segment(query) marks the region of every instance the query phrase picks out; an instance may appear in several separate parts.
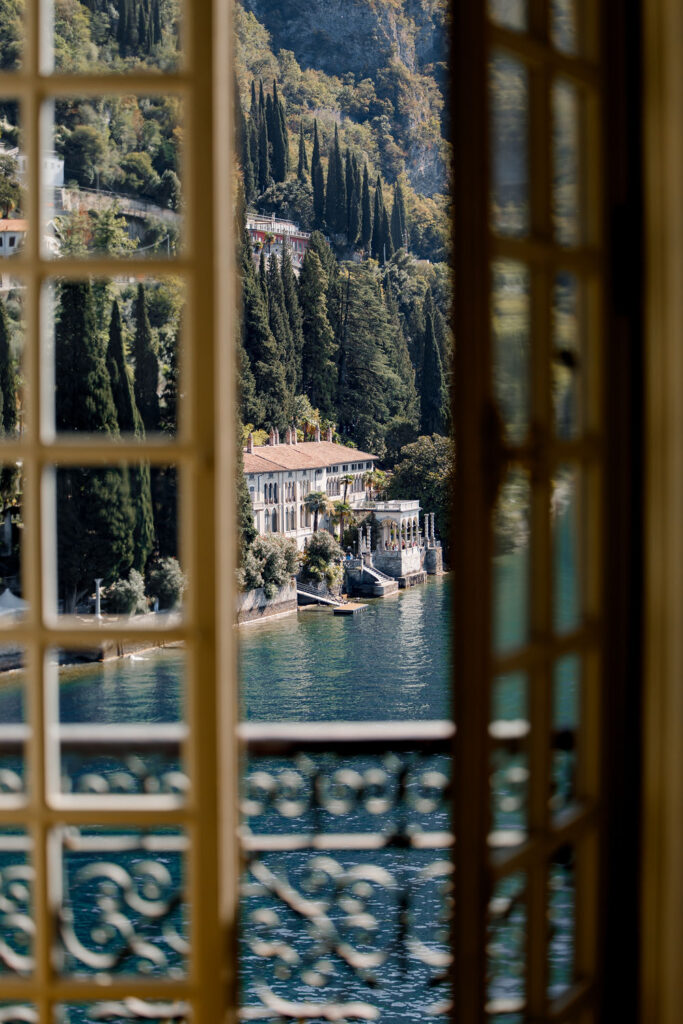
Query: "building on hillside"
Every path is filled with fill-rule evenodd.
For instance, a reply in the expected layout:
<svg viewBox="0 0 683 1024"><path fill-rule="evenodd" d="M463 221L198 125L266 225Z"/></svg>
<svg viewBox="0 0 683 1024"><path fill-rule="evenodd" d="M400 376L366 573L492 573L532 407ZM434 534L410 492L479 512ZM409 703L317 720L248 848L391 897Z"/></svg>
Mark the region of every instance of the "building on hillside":
<svg viewBox="0 0 683 1024"><path fill-rule="evenodd" d="M347 487L347 503L354 509L366 504L364 476L377 463L377 456L332 442L332 430L328 429L325 440L321 440L319 428L314 441L298 442L295 429L287 429L285 441L281 442L277 431L271 431L268 445L255 446L250 435L244 454L244 470L253 508L255 524L259 534L277 532L296 540L299 549L303 549L306 541L313 533L314 514L306 507L305 497L311 492L323 492L333 501L343 499L346 474L354 478ZM329 515L319 516L319 527L330 529Z"/></svg>
<svg viewBox="0 0 683 1024"><path fill-rule="evenodd" d="M255 263L259 262L261 251L265 249L266 257L273 253L279 257L286 240L290 251L293 267L297 273L300 269L306 252L310 243L310 235L293 222L276 218L275 214L269 215L263 215L247 213L246 228L251 242L252 254Z"/></svg>
<svg viewBox="0 0 683 1024"><path fill-rule="evenodd" d="M9 257L14 255L19 252L23 245L28 228L27 220L21 219L2 218L0 221L0 257Z"/></svg>

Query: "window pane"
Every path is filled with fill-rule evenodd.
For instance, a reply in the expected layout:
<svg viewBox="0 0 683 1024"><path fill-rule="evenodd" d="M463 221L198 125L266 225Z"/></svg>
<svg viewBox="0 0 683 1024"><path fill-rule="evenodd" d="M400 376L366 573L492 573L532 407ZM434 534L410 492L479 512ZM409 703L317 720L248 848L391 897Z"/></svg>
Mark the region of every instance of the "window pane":
<svg viewBox="0 0 683 1024"><path fill-rule="evenodd" d="M506 55L497 54L492 58L490 74L491 114L491 218L493 230L502 235L518 236L527 234L529 229L529 180L528 147L529 114L528 73L522 62Z"/></svg>
<svg viewBox="0 0 683 1024"><path fill-rule="evenodd" d="M573 847L567 846L556 852L550 864L548 880L548 917L549 925L548 966L548 999L557 999L570 988L574 980L576 927L576 897L575 852Z"/></svg>
<svg viewBox="0 0 683 1024"><path fill-rule="evenodd" d="M14 259L24 250L29 232L26 207L27 161L23 138L21 104L16 100L3 97L0 101L0 298L6 300L11 289L17 287L17 283L12 281L10 274L14 269ZM4 41L0 42L0 60Z"/></svg>
<svg viewBox="0 0 683 1024"><path fill-rule="evenodd" d="M581 659L576 655L569 655L557 661L554 668L552 683L552 718L553 736L551 808L554 814L560 813L576 800L577 762L577 754L581 709L581 682L582 666Z"/></svg>
<svg viewBox="0 0 683 1024"><path fill-rule="evenodd" d="M181 621L183 596L187 585L179 560L178 505L178 479L175 467L141 464L97 467L62 466L45 476L45 558L55 584L47 614L78 614L81 627L87 624L97 628L124 623L143 630L170 626Z"/></svg>
<svg viewBox="0 0 683 1024"><path fill-rule="evenodd" d="M51 769L48 776L55 786L51 800L63 805L62 795L69 795L69 806L91 805L95 796L98 806L118 805L125 796L127 806L142 802L151 807L174 807L183 803L190 785L182 763L181 747L186 735L183 710L185 701L185 657L183 649L150 647L149 640L133 640L106 644L100 649L76 649L51 652L48 686L49 706L56 723L56 743L49 751Z"/></svg>
<svg viewBox="0 0 683 1024"><path fill-rule="evenodd" d="M520 872L500 880L494 887L488 908L489 921L487 951L487 974L486 1013L497 1020L501 1019L521 1024L525 1003L526 981L526 942L527 910L525 900L526 876Z"/></svg>
<svg viewBox="0 0 683 1024"><path fill-rule="evenodd" d="M578 29L578 12L577 8L579 0L551 0L551 36L553 44L559 51L569 54L576 54L579 48Z"/></svg>
<svg viewBox="0 0 683 1024"><path fill-rule="evenodd" d="M122 0L115 4L80 4L76 7L58 0L43 0L42 17L51 17L52 31L43 59L47 70L76 74L123 74L135 71L162 71L167 73L178 70L182 64L181 39L182 0L143 0L138 4Z"/></svg>
<svg viewBox="0 0 683 1024"><path fill-rule="evenodd" d="M26 717L24 674L24 651L20 646L12 644L0 646L0 742L0 808L22 805L27 788L25 744L29 737L29 730ZM5 591L0 600L9 593Z"/></svg>
<svg viewBox="0 0 683 1024"><path fill-rule="evenodd" d="M563 272L556 275L553 293L553 401L555 416L555 429L557 437L562 440L570 440L580 436L584 421L582 405L583 393L583 376L585 372L579 287L578 279L572 274Z"/></svg>
<svg viewBox="0 0 683 1024"><path fill-rule="evenodd" d="M184 119L181 99L174 95L152 96L123 96L62 97L43 108L44 132L42 177L44 210L44 255L50 257L114 257L124 259L173 258L182 246L182 162L181 143Z"/></svg>
<svg viewBox="0 0 683 1024"><path fill-rule="evenodd" d="M556 241L563 246L577 246L582 240L582 220L583 216L580 178L581 170L580 103L578 90L570 83L557 78L552 87L554 179L553 188L553 216Z"/></svg>
<svg viewBox="0 0 683 1024"><path fill-rule="evenodd" d="M182 386L180 378L181 336L185 296L184 284L177 278L156 279L123 277L114 279L63 280L47 284L43 294L44 349L43 370L46 390L53 387L54 406L45 410L45 432L89 434L115 442L121 438L140 441L155 435L171 439L177 432L179 414L182 410Z"/></svg>
<svg viewBox="0 0 683 1024"><path fill-rule="evenodd" d="M525 30L528 26L528 5L527 0L488 0L488 13L492 21L504 27L516 30Z"/></svg>
<svg viewBox="0 0 683 1024"><path fill-rule="evenodd" d="M182 978L185 973L188 950L188 909L183 896L187 842L185 835L175 828L130 829L69 826L55 829L50 836L50 858L51 882L58 907L58 940L54 958L60 974L81 977L95 974L103 980L115 974Z"/></svg>
<svg viewBox="0 0 683 1024"><path fill-rule="evenodd" d="M495 653L500 654L522 646L528 640L529 628L530 521L530 504L531 492L528 474L522 470L514 469L509 472L505 482L500 490L494 513L493 613L493 641Z"/></svg>
<svg viewBox="0 0 683 1024"><path fill-rule="evenodd" d="M551 509L553 544L553 596L554 600L553 617L555 631L562 634L571 632L578 628L583 617L582 596L585 574L585 539L583 535L583 512L585 497L582 486L583 476L575 466L558 466L555 476Z"/></svg>
<svg viewBox="0 0 683 1024"><path fill-rule="evenodd" d="M13 628L24 618L28 605L23 596L22 575L23 501L23 472L21 462L0 464L0 630Z"/></svg>
<svg viewBox="0 0 683 1024"><path fill-rule="evenodd" d="M530 410L530 273L525 265L511 261L497 261L492 266L492 315L494 388L499 410L508 440L513 443L523 441L528 431Z"/></svg>
<svg viewBox="0 0 683 1024"><path fill-rule="evenodd" d="M529 716L529 682L527 673L518 672L495 677L491 697L491 720L489 731L492 746L490 779L492 791L491 831L488 843L494 848L515 846L524 841L528 831L528 793L529 773L528 738L530 729Z"/></svg>
<svg viewBox="0 0 683 1024"><path fill-rule="evenodd" d="M96 1003L78 1003L60 1004L55 1007L54 1024L98 1024L104 1020L108 1024L128 1024L132 1021L145 1022L149 1024L190 1024L192 1016L190 1005L180 1000L168 1002L156 1002L133 997Z"/></svg>
<svg viewBox="0 0 683 1024"><path fill-rule="evenodd" d="M30 860L31 842L29 836L22 828L0 828L0 904L2 911L0 918L0 989L4 980L32 977L34 969L34 929L32 917L32 893L34 874ZM15 1017L8 1009L9 1004L0 1003L0 1020L9 1022L33 1020L18 1010Z"/></svg>

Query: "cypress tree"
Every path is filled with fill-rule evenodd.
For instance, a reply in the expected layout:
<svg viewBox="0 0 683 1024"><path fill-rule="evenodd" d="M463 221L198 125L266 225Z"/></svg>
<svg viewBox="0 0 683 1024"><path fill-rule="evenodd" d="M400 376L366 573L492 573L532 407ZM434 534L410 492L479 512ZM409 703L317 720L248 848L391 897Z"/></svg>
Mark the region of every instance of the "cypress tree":
<svg viewBox="0 0 683 1024"><path fill-rule="evenodd" d="M327 179L325 197L325 223L327 230L330 234L335 233L336 227L337 193L338 192L337 169L333 147L331 147L328 158Z"/></svg>
<svg viewBox="0 0 683 1024"><path fill-rule="evenodd" d="M349 215L348 240L351 245L355 245L359 238L361 226L361 207L359 195L354 184L349 203Z"/></svg>
<svg viewBox="0 0 683 1024"><path fill-rule="evenodd" d="M255 273L250 253L248 239L245 235L241 251L242 291L243 314L241 319L243 346L248 357L255 384L256 395L263 401L264 425L286 429L285 405L287 396L284 371L276 343L269 325L267 304Z"/></svg>
<svg viewBox="0 0 683 1024"><path fill-rule="evenodd" d="M146 292L143 284L139 282L135 306L135 328L132 352L135 367L134 382L134 397L146 432L156 432L160 429L159 379L159 364L156 345L152 334L148 313Z"/></svg>
<svg viewBox="0 0 683 1024"><path fill-rule="evenodd" d="M119 47L119 51L122 56L126 56L128 52L129 46L132 16L132 0L120 0L119 9L119 16L117 28L117 39Z"/></svg>
<svg viewBox="0 0 683 1024"><path fill-rule="evenodd" d="M350 235L351 201L354 188L353 167L349 148L347 147L345 153L344 164L346 203L346 223L345 227L348 238Z"/></svg>
<svg viewBox="0 0 683 1024"><path fill-rule="evenodd" d="M253 172L254 194L260 185L260 168L259 145L259 139L258 116L250 116L248 129L249 135L249 152Z"/></svg>
<svg viewBox="0 0 683 1024"><path fill-rule="evenodd" d="M320 155L320 147L317 120L314 120L314 135L311 168L311 177L313 188L314 222L314 228L319 230L323 228L325 223L325 191L323 171Z"/></svg>
<svg viewBox="0 0 683 1024"><path fill-rule="evenodd" d="M281 275L285 307L288 315L292 339L293 360L295 375L294 392L298 394L301 389L302 373L303 327L302 313L299 301L297 283L292 264L289 246L285 243L282 250L280 271Z"/></svg>
<svg viewBox="0 0 683 1024"><path fill-rule="evenodd" d="M259 272L258 279L262 294L265 302L268 303L268 291L267 266L265 252L265 248L263 248L260 253L259 262Z"/></svg>
<svg viewBox="0 0 683 1024"><path fill-rule="evenodd" d="M384 206L382 188L380 176L378 174L376 185L374 200L374 205L372 231L372 257L378 261L382 259L383 245L382 226L383 220Z"/></svg>
<svg viewBox="0 0 683 1024"><path fill-rule="evenodd" d="M388 262L393 254L394 250L388 214L384 206L382 213L382 234L381 259L383 263Z"/></svg>
<svg viewBox="0 0 683 1024"><path fill-rule="evenodd" d="M328 318L327 303L327 294L328 279L317 253L309 248L304 258L299 280L299 298L301 305L303 325L302 380L303 390L315 408L319 409L323 416L328 417L334 414L334 334Z"/></svg>
<svg viewBox="0 0 683 1024"><path fill-rule="evenodd" d="M441 361L433 329L432 317L428 314L426 318L424 355L423 360L421 388L421 415L420 430L422 434L428 435L445 433L447 419L447 397Z"/></svg>
<svg viewBox="0 0 683 1024"><path fill-rule="evenodd" d="M17 423L17 387L18 383L16 367L11 353L9 323L5 303L0 299L0 437L15 438ZM12 502L17 490L20 470L14 465L5 465L0 470L0 492L1 512Z"/></svg>
<svg viewBox="0 0 683 1024"><path fill-rule="evenodd" d="M284 291L278 262L275 254L271 254L268 263L267 277L268 281L268 299L269 323L274 337L277 343L280 360L284 370L286 386L290 396L294 396L296 385L296 362L289 319L286 309Z"/></svg>
<svg viewBox="0 0 683 1024"><path fill-rule="evenodd" d="M120 312L116 299L112 307L106 361L120 431L143 438L145 433L141 417L136 406L130 374L126 361ZM131 503L134 516L133 533L133 556L132 567L142 572L154 545L154 523L150 468L148 464L144 463L139 466L130 468L128 472Z"/></svg>
<svg viewBox="0 0 683 1024"><path fill-rule="evenodd" d="M264 120L266 112L266 108L265 97L262 78L259 81L259 95L258 100L259 118Z"/></svg>
<svg viewBox="0 0 683 1024"><path fill-rule="evenodd" d="M153 41L154 45L159 45L162 40L161 18L160 11L160 0L153 0L152 16L153 26Z"/></svg>
<svg viewBox="0 0 683 1024"><path fill-rule="evenodd" d="M283 129L283 124L277 104L269 95L266 101L266 120L268 127L268 136L272 149L272 161L271 168L274 181L278 182L285 181L287 174L287 163L286 146Z"/></svg>
<svg viewBox="0 0 683 1024"><path fill-rule="evenodd" d="M12 438L16 432L17 420L17 370L11 355L9 322L4 301L0 300L0 436Z"/></svg>
<svg viewBox="0 0 683 1024"><path fill-rule="evenodd" d="M251 87L250 117L254 121L258 116L258 112L256 91L255 80L252 78Z"/></svg>
<svg viewBox="0 0 683 1024"><path fill-rule="evenodd" d="M144 6L141 2L138 11L137 31L138 39L138 48L143 51L147 50L147 19L145 13Z"/></svg>
<svg viewBox="0 0 683 1024"><path fill-rule="evenodd" d="M368 253L371 251L372 233L372 210L369 186L369 177L367 165L365 163L363 174L361 206L361 229L360 236L362 248Z"/></svg>
<svg viewBox="0 0 683 1024"><path fill-rule="evenodd" d="M284 161L284 177L280 180L285 180L290 169L289 136L289 130L287 124L283 100L279 99L276 80L273 80L273 99L275 111L278 117L283 143Z"/></svg>
<svg viewBox="0 0 683 1024"><path fill-rule="evenodd" d="M268 188L271 180L268 133L266 119L265 115L259 118L258 153L258 182L259 192L262 193Z"/></svg>
<svg viewBox="0 0 683 1024"><path fill-rule="evenodd" d="M401 183L397 181L394 187L394 192L392 214L392 238L395 249L403 248L407 248L407 232L408 228L407 219L403 189Z"/></svg>
<svg viewBox="0 0 683 1024"><path fill-rule="evenodd" d="M330 149L329 158L325 213L328 230L338 234L345 234L347 229L347 209L345 173L339 145L338 128L336 124L333 143Z"/></svg>
<svg viewBox="0 0 683 1024"><path fill-rule="evenodd" d="M299 141L298 158L297 177L299 181L304 182L308 181L308 169L309 171L308 159L305 144L303 128L303 120L300 124Z"/></svg>
<svg viewBox="0 0 683 1024"><path fill-rule="evenodd" d="M133 513L130 496L128 471L118 468L68 468L57 469L57 542L58 584L67 611L73 611L80 596L94 586L94 577L102 577L107 584L130 570L133 558ZM55 393L57 429L118 435L118 421L103 349L95 327L92 291L90 282L62 282L55 338Z"/></svg>

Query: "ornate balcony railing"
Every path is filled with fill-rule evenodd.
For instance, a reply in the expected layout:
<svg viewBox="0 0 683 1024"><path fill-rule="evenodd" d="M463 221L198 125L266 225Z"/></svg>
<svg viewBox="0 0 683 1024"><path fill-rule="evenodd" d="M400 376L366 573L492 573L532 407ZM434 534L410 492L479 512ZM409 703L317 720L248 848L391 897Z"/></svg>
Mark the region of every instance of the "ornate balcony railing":
<svg viewBox="0 0 683 1024"><path fill-rule="evenodd" d="M240 841L244 858L240 952L243 1020L405 1021L408 1011L428 1021L442 1019L449 1009L449 921L453 910L450 811L450 753L455 727L447 721L399 723L243 724L238 731L244 754ZM54 925L54 964L68 978L185 977L191 911L183 897L189 837L177 826L117 828L62 824L52 828L48 852ZM191 783L181 765L186 726L179 724L134 726L56 726L49 737L56 774L53 802L67 813L80 807L174 807L184 800ZM33 952L31 837L20 829L0 830L0 977L26 978L34 970ZM488 1014L499 1017L524 1010L525 878L523 871L496 884L490 906L490 974ZM491 723L491 844L505 854L526 841L526 745L530 726L522 719ZM186 1004L131 999L97 1002L84 1017L78 1007L62 1007L63 1024L92 1020L188 1020ZM0 800L24 800L23 748L29 733L24 725L0 726ZM565 807L573 796L573 732L556 732L553 808ZM32 1006L0 1004L0 1024L36 1020ZM557 864L557 885L571 887L571 865ZM562 947L562 922L557 918L558 950Z"/></svg>

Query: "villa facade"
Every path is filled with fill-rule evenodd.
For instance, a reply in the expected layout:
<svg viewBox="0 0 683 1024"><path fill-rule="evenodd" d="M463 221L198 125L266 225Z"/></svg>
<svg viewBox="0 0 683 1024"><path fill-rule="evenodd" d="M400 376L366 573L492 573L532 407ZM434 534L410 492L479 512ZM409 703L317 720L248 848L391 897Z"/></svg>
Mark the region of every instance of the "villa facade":
<svg viewBox="0 0 683 1024"><path fill-rule="evenodd" d="M246 226L252 248L252 255L255 263L259 262L261 251L265 251L267 258L271 253L280 258L285 242L289 248L293 268L298 274L310 242L310 233L304 231L295 223L275 217L275 215L263 215L247 213Z"/></svg>
<svg viewBox="0 0 683 1024"><path fill-rule="evenodd" d="M244 451L244 470L252 504L256 528L260 534L277 532L295 540L299 549L303 549L307 540L313 533L314 514L306 507L305 497L312 491L323 492L333 501L344 499L344 476L353 477L347 488L347 503L353 508L361 508L366 502L364 476L377 463L377 456L333 442L331 429L323 441L318 430L314 441L297 442L296 431L288 428L285 439L282 443L277 432L272 430L268 445L255 446L250 438ZM331 525L328 515L319 515L319 528L329 529Z"/></svg>

